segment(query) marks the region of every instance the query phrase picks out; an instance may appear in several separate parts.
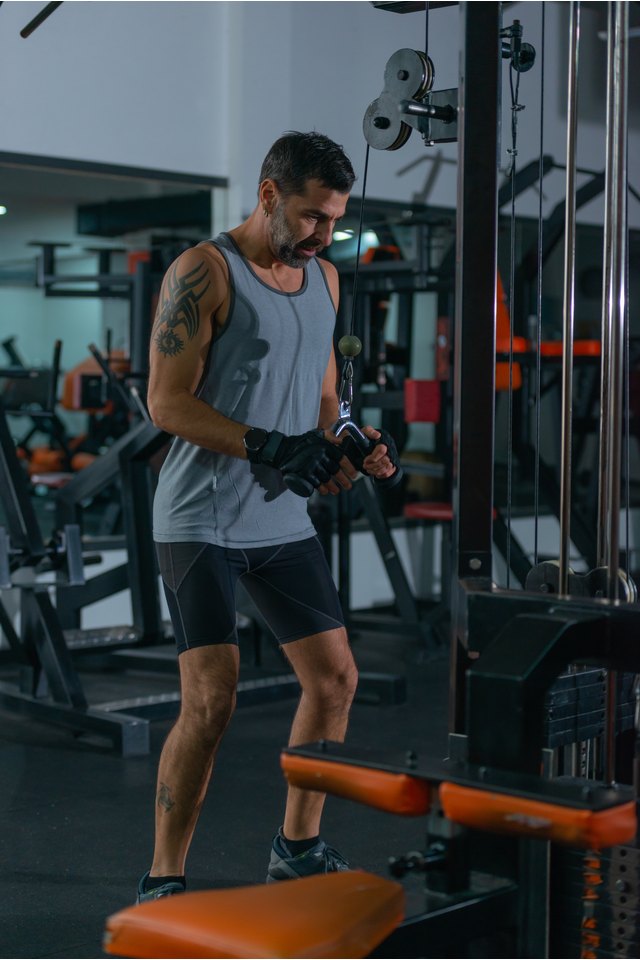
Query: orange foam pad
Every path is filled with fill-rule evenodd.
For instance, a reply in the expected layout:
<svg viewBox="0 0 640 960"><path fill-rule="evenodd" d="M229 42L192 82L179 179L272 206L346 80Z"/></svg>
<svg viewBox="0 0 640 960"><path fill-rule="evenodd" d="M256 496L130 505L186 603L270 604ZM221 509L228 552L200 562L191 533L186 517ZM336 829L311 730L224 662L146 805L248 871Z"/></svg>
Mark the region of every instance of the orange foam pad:
<svg viewBox="0 0 640 960"><path fill-rule="evenodd" d="M281 757L281 766L289 784L304 789L309 789L329 793L385 811L404 816L420 816L429 812L431 805L431 786L427 781L410 775L331 761L283 753Z"/></svg>
<svg viewBox="0 0 640 960"><path fill-rule="evenodd" d="M348 958L365 957L390 934L404 917L404 890L399 884L367 872L355 870L326 874L272 884L182 894L127 908L107 918L103 947L108 954L129 958Z"/></svg>
<svg viewBox="0 0 640 960"><path fill-rule="evenodd" d="M560 805L445 782L440 785L439 794L443 811L448 819L471 828L494 833L514 834L542 839L574 847L598 849L629 842L637 835L637 820L634 801L597 811Z"/></svg>

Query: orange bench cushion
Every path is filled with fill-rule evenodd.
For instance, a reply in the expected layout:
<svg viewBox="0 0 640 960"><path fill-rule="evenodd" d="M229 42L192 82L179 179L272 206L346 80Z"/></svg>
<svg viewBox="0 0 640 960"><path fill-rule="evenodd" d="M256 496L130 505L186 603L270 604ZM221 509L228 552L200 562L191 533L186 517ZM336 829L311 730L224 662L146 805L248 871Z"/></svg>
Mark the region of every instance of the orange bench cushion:
<svg viewBox="0 0 640 960"><path fill-rule="evenodd" d="M425 780L410 775L312 757L283 753L281 757L281 766L289 785L324 792L368 805L377 809L403 816L420 816L430 812L432 793L430 784Z"/></svg>
<svg viewBox="0 0 640 960"><path fill-rule="evenodd" d="M400 884L364 871L352 870L265 885L181 894L127 908L107 918L103 945L106 952L115 956L132 958L268 958L364 958L394 930L404 917L404 892Z"/></svg>
<svg viewBox="0 0 640 960"><path fill-rule="evenodd" d="M512 834L533 837L575 847L597 849L627 843L635 837L637 829L635 802L631 801L604 810L594 811L541 801L445 782L440 785L439 794L443 811L448 819L471 828L494 833Z"/></svg>

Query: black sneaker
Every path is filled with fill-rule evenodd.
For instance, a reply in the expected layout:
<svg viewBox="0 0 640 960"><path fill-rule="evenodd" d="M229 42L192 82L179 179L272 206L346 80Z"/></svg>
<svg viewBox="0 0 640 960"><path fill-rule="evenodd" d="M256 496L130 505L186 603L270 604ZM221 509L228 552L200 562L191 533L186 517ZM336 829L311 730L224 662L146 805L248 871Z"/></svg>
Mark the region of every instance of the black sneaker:
<svg viewBox="0 0 640 960"><path fill-rule="evenodd" d="M180 882L168 882L163 884L148 891L145 888L146 882L149 876L150 870L140 879L138 886L136 902L138 904L185 892L185 888Z"/></svg>
<svg viewBox="0 0 640 960"><path fill-rule="evenodd" d="M337 871L345 871L350 869L349 864L339 852L320 840L312 847L303 853L296 856L291 855L280 829L273 840L271 855L266 882L268 883Z"/></svg>

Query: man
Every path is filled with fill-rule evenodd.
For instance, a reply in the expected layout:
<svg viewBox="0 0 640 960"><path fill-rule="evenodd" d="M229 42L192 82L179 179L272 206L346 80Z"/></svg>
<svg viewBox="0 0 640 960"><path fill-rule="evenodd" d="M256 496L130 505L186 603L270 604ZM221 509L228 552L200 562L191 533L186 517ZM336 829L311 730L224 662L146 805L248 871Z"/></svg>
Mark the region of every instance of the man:
<svg viewBox="0 0 640 960"><path fill-rule="evenodd" d="M304 492L338 495L358 474L327 429L337 419L336 364L332 341L338 303L338 276L331 263L317 259L343 214L356 175L341 148L322 134L286 133L271 148L261 168L257 207L240 226L181 254L165 275L152 335L148 400L153 422L175 436L159 477L154 504L154 536L179 653L182 711L163 748L158 773L155 852L151 870L139 881L139 902L184 891L184 864L220 742L234 708L239 667L234 586L240 578L284 651L301 685L301 697L292 725L290 744L326 739L343 741L358 677L332 577L309 517ZM323 794L289 788L283 825L273 840L267 882L349 867L343 856L319 839ZM378 442L364 461L363 470L382 480L397 469L387 445ZM381 437L372 427L365 430L372 441Z"/></svg>

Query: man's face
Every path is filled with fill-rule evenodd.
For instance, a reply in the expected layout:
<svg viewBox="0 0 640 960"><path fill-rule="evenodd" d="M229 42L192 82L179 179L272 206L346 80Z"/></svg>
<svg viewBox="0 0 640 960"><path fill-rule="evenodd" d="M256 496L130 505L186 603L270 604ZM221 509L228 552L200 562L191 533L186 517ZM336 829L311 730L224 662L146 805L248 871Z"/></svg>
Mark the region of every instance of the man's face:
<svg viewBox="0 0 640 960"><path fill-rule="evenodd" d="M336 223L343 217L346 207L348 196L326 187L318 180L308 180L303 194L284 197L279 193L273 206L270 219L270 244L273 254L285 265L296 268L303 268L308 260L330 245Z"/></svg>

